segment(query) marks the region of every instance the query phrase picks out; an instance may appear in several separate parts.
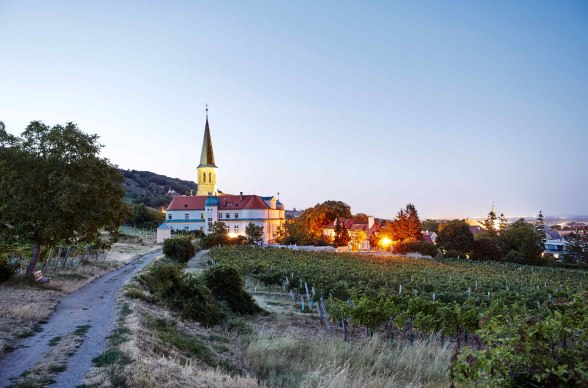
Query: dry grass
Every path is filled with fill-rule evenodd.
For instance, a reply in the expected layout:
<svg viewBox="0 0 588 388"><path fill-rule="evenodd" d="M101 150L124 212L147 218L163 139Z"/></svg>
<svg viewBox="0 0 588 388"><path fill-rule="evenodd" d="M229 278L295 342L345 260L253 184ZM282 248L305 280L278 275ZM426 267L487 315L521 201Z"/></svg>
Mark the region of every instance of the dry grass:
<svg viewBox="0 0 588 388"><path fill-rule="evenodd" d="M17 278L0 284L0 356L14 349L19 339L32 335L40 323L48 319L55 309L60 298L69 293L74 292L93 280L129 262L139 254L144 254L154 249L153 245L118 243L96 261L91 260L86 264L72 267L60 268L55 272L43 273L51 279L50 283L36 284L25 278Z"/></svg>
<svg viewBox="0 0 588 388"><path fill-rule="evenodd" d="M85 385L95 387L134 386L151 387L258 387L257 380L239 373L245 366L238 339L227 336L228 333L221 328L211 329L205 328L194 322L182 321L165 309L142 301L122 297L120 302L129 304L132 312L121 323L129 334L128 340L121 343L113 349L122 353L122 357L127 360L127 364L115 363L101 367L93 367L86 379ZM145 321L177 321L178 334L183 337L192 337L202 342L214 360L224 367L209 366L209 361L201 359L195 354L188 354L185 350L176 348L168 341L163 341L156 329L149 328ZM225 368L228 364L236 373L228 373Z"/></svg>
<svg viewBox="0 0 588 388"><path fill-rule="evenodd" d="M247 349L247 355L257 374L271 386L312 387L378 387L401 386L421 387L432 386L449 386L448 371L451 354L450 346L441 346L435 341L422 341L411 344L407 343L387 344L376 335L372 339L353 343L345 343L341 339L318 337L300 337L289 334L275 336L262 334L253 339Z"/></svg>

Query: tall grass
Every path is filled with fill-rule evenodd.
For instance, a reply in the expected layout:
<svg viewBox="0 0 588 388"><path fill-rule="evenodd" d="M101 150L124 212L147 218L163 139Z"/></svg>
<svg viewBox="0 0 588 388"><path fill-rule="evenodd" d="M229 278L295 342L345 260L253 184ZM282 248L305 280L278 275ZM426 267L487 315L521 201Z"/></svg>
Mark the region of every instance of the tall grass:
<svg viewBox="0 0 588 388"><path fill-rule="evenodd" d="M451 356L450 345L442 346L433 340L415 341L412 345L408 343L398 343L388 344L378 336L361 342L349 343L333 338L310 338L296 337L290 334L275 336L261 334L253 338L246 350L248 357L258 377L262 378L269 386L289 387L370 387L411 386L449 386L448 370Z"/></svg>

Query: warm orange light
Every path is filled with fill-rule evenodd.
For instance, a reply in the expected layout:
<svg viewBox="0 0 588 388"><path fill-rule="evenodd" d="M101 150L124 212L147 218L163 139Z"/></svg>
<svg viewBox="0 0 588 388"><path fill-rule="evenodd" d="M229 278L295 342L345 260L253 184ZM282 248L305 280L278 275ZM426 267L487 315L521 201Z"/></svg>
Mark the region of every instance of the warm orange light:
<svg viewBox="0 0 588 388"><path fill-rule="evenodd" d="M384 247L385 247L389 246L392 242L392 240L387 237L385 237L380 240L380 245Z"/></svg>

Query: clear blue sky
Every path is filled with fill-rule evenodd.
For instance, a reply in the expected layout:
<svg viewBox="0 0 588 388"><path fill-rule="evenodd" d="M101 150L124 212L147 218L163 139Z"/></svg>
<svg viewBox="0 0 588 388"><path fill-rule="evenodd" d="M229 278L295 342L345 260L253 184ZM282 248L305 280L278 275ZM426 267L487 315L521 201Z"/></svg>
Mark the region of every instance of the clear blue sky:
<svg viewBox="0 0 588 388"><path fill-rule="evenodd" d="M266 194L279 192L287 208L304 208L331 198L348 202L354 211L389 217L408 202L414 202L422 217L462 217L484 215L495 199L497 210L507 215L558 214L588 214L588 1L384 1L380 2L192 1L18 1L0 1L0 118L12 133L19 133L34 118L52 124L74 121L85 131L100 134L106 156L122 168L146 170L194 181L204 127L204 104L210 104L210 122L221 191Z"/></svg>

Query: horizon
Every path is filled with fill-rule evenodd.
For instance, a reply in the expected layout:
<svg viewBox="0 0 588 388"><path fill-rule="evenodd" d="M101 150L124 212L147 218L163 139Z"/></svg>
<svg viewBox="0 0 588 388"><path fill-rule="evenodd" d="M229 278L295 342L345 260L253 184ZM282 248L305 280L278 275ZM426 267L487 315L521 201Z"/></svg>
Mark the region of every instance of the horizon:
<svg viewBox="0 0 588 388"><path fill-rule="evenodd" d="M221 191L280 196L287 209L304 209L332 198L350 204L352 211L389 219L408 203L414 203L422 219L483 218L495 200L497 213L536 215L541 209L546 217L575 217L588 214L586 168L588 164L588 113L583 102L588 100L588 5L579 1L554 4L533 2L478 4L466 3L363 3L230 4L176 2L161 4L103 2L99 3L10 1L0 3L0 49L5 59L0 64L0 117L10 133L20 134L33 119L52 125L73 121L85 132L99 134L104 156L123 169L143 170L194 182L204 130L206 104L210 104L210 126Z"/></svg>

